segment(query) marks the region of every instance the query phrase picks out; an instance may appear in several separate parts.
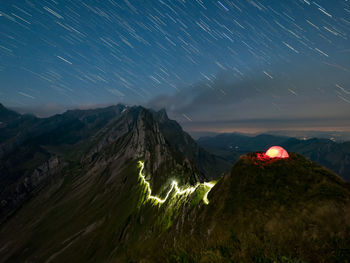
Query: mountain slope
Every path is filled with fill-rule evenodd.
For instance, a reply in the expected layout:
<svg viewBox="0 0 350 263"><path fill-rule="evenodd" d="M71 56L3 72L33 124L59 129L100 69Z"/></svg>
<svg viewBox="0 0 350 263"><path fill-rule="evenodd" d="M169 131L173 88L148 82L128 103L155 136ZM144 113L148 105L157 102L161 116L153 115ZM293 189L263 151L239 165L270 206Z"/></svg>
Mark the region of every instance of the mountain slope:
<svg viewBox="0 0 350 263"><path fill-rule="evenodd" d="M45 185L49 177L59 171L71 157L68 153L75 151L74 158L78 157L78 151L74 150L84 145L84 143L100 129L113 119L118 117L124 108L121 104L103 109L81 111L79 110L66 112L66 113L48 118L42 119L27 115L22 115L12 112L10 113L16 118L8 118L0 128L0 198L1 202L0 213L0 221L7 215L13 211L29 198L32 191L38 190Z"/></svg>
<svg viewBox="0 0 350 263"><path fill-rule="evenodd" d="M158 111L160 112L155 113L157 120L159 120L159 124L160 130L165 137L167 142L175 149L182 154L195 163L197 168L201 173L206 175L207 178L212 179L217 178L217 175L222 173L230 168L230 164L226 161L214 155L211 155L197 144L186 132L183 132L182 127L175 121L171 120L168 118L165 110Z"/></svg>
<svg viewBox="0 0 350 263"><path fill-rule="evenodd" d="M203 155L215 161L215 158L198 147L188 135L183 133L181 128L177 130L177 138L186 138L187 141L171 142L171 136L163 134L160 128L159 114L140 107L131 107L125 109L119 118L113 120L101 129L82 147L73 150L72 155L78 154L79 160L75 159L60 169L57 174L53 175L47 185L2 226L0 236L1 257L4 261L15 262L22 261L26 259L43 261L47 259L60 261L66 256L86 261L94 261L82 246L85 242L102 243L106 240L112 243L104 245L102 251L92 245L93 250L98 250L98 262L113 254L115 250L122 249L124 243L139 242L139 231L145 232L154 225L152 219L157 220L162 227L169 227L169 219L176 210L163 210L167 216L161 218L154 208L154 204L148 202L145 194L147 190L140 180L138 160L142 160L145 164L145 177L152 188L152 193L163 198L168 191L171 184L175 179L181 187L195 185L200 181L206 180L206 175L197 167L198 157ZM202 202L204 187L198 187L199 198L196 203ZM141 219L147 221L139 230L135 230ZM184 196L179 196L177 205L180 209ZM162 116L163 130L169 121ZM141 210L145 211L144 219L137 217Z"/></svg>
<svg viewBox="0 0 350 263"><path fill-rule="evenodd" d="M180 254L183 259L195 262L344 262L350 258L350 188L348 183L344 183L340 177L296 154L291 153L290 158L269 161L259 160L256 154L251 154L241 157L229 173L214 186L208 197L210 201L209 205L186 211L165 235L166 245L173 245L174 257ZM170 248L167 252L172 253Z"/></svg>
<svg viewBox="0 0 350 263"><path fill-rule="evenodd" d="M296 154L291 154L291 158L286 160L264 161L257 159L256 153L242 157L230 171L209 192L209 206L203 203L200 189L191 194L181 196L172 194L164 204L159 204L147 199L147 191L139 176L140 168L134 160L127 161L120 167L119 160L110 163L101 171L101 162L97 161L90 166L78 169L72 168L67 176L59 178L23 208L9 221L0 228L0 262L21 262L26 261L49 262L214 262L344 262L350 255L350 186L336 175ZM150 179L154 176L146 171L145 175ZM157 195L161 196L163 191L158 191Z"/></svg>
<svg viewBox="0 0 350 263"><path fill-rule="evenodd" d="M123 157L120 163L129 158L135 158L139 156L145 156L148 169L155 173L163 174L162 169L157 172L160 165L163 170L173 169L177 164L182 170L186 167L194 177L190 181L194 183L207 177L212 178L217 177L224 171L229 170L229 163L208 153L198 146L192 138L175 122L168 119L165 112L153 112L141 107L128 107L120 105L100 109L67 111L66 113L43 119L30 116L17 114L15 119L8 120L0 130L5 139L0 144L0 192L1 207L0 212L0 221L10 214L34 193L44 187L53 175L64 173L65 166L79 165L95 161L96 155L107 160L110 153L116 158ZM156 188L163 184L163 179L156 183ZM168 129L172 129L177 136L172 136ZM183 180L187 182L187 177Z"/></svg>

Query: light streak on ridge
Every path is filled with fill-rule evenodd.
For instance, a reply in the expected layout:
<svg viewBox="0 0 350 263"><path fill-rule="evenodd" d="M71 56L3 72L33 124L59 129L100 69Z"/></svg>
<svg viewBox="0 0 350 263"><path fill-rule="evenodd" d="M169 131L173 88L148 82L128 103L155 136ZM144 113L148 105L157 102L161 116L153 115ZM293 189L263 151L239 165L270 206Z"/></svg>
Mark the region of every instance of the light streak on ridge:
<svg viewBox="0 0 350 263"><path fill-rule="evenodd" d="M204 195L202 199L205 204L209 204L208 195L208 194L212 188L215 184L216 183L210 182L198 183L194 186L190 186L185 188L180 188L175 180L172 181L171 186L166 195L163 199L159 197L152 195L152 192L150 184L146 179L144 173L143 175L144 166L144 162L140 161L139 162L140 169L139 174L139 176L144 184L146 185L147 189L147 199L150 199L155 201L160 204L162 204L166 202L170 195L173 190L175 190L174 196L175 195L185 195L191 194L196 191L197 188L202 185L203 186L207 188L207 190Z"/></svg>

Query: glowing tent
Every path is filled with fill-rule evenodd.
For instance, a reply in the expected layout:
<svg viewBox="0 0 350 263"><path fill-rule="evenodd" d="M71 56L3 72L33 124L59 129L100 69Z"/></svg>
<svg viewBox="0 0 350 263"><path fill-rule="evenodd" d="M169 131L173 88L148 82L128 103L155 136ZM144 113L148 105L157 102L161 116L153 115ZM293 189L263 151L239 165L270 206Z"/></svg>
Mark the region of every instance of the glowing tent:
<svg viewBox="0 0 350 263"><path fill-rule="evenodd" d="M289 158L289 155L287 151L281 147L279 146L272 146L267 150L265 154L269 157L272 158Z"/></svg>

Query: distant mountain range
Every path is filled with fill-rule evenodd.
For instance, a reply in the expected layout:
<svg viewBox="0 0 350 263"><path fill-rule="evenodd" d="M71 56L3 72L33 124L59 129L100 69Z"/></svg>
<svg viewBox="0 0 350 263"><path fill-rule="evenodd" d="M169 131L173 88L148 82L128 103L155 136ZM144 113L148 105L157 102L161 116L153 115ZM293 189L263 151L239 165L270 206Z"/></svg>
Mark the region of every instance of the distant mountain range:
<svg viewBox="0 0 350 263"><path fill-rule="evenodd" d="M261 159L259 153L245 154L236 159L219 152L222 157L208 152L200 146L174 121L169 119L165 111L153 111L139 106L129 107L118 105L102 109L69 111L63 114L43 119L28 115L20 115L0 105L0 191L1 195L0 240L0 262L275 262L346 262L350 257L350 186L341 177L298 154L290 152L290 159ZM247 140L245 147L256 147L256 141L250 145Z"/></svg>
<svg viewBox="0 0 350 263"><path fill-rule="evenodd" d="M328 139L338 143L350 141L350 131L329 131L297 130L272 130L274 131L269 131L253 133L242 133L234 132L237 134L244 135L250 137L254 137L263 134L273 135L279 137L289 137L304 140L315 138L324 139ZM213 137L222 134L218 132L198 131L191 131L190 129L189 133L193 138L197 140L203 137Z"/></svg>
<svg viewBox="0 0 350 263"><path fill-rule="evenodd" d="M197 143L210 152L222 157L233 163L243 154L256 151L266 151L270 146L278 145L283 147L290 152L295 152L307 157L311 160L320 164L328 168L338 174L346 180L350 182L350 142L337 143L331 140L327 139L314 138L305 140L281 136L263 134L256 136L248 136L235 133L230 134L222 134L210 137L202 137L197 140Z"/></svg>
<svg viewBox="0 0 350 263"><path fill-rule="evenodd" d="M269 131L264 134L268 134L278 136L282 136L291 137L303 140L311 139L314 138L327 139L331 140L335 142L343 142L350 141L350 131L319 131L305 130L307 131L299 130L294 130L296 131L290 130L284 130L280 131Z"/></svg>

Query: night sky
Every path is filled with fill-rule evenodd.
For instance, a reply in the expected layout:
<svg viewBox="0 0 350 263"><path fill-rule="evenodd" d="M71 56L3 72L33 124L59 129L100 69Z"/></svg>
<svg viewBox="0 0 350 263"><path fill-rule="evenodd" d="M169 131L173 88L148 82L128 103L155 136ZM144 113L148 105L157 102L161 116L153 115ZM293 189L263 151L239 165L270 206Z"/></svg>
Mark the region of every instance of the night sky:
<svg viewBox="0 0 350 263"><path fill-rule="evenodd" d="M346 0L225 0L215 1L193 0L161 0L139 1L135 0L67 1L59 0L21 1L1 0L0 5L0 103L17 110L45 116L71 108L86 108L120 103L131 104L140 104L157 109L166 108L170 116L182 123L187 130L244 131L250 132L277 129L350 130L350 1Z"/></svg>

